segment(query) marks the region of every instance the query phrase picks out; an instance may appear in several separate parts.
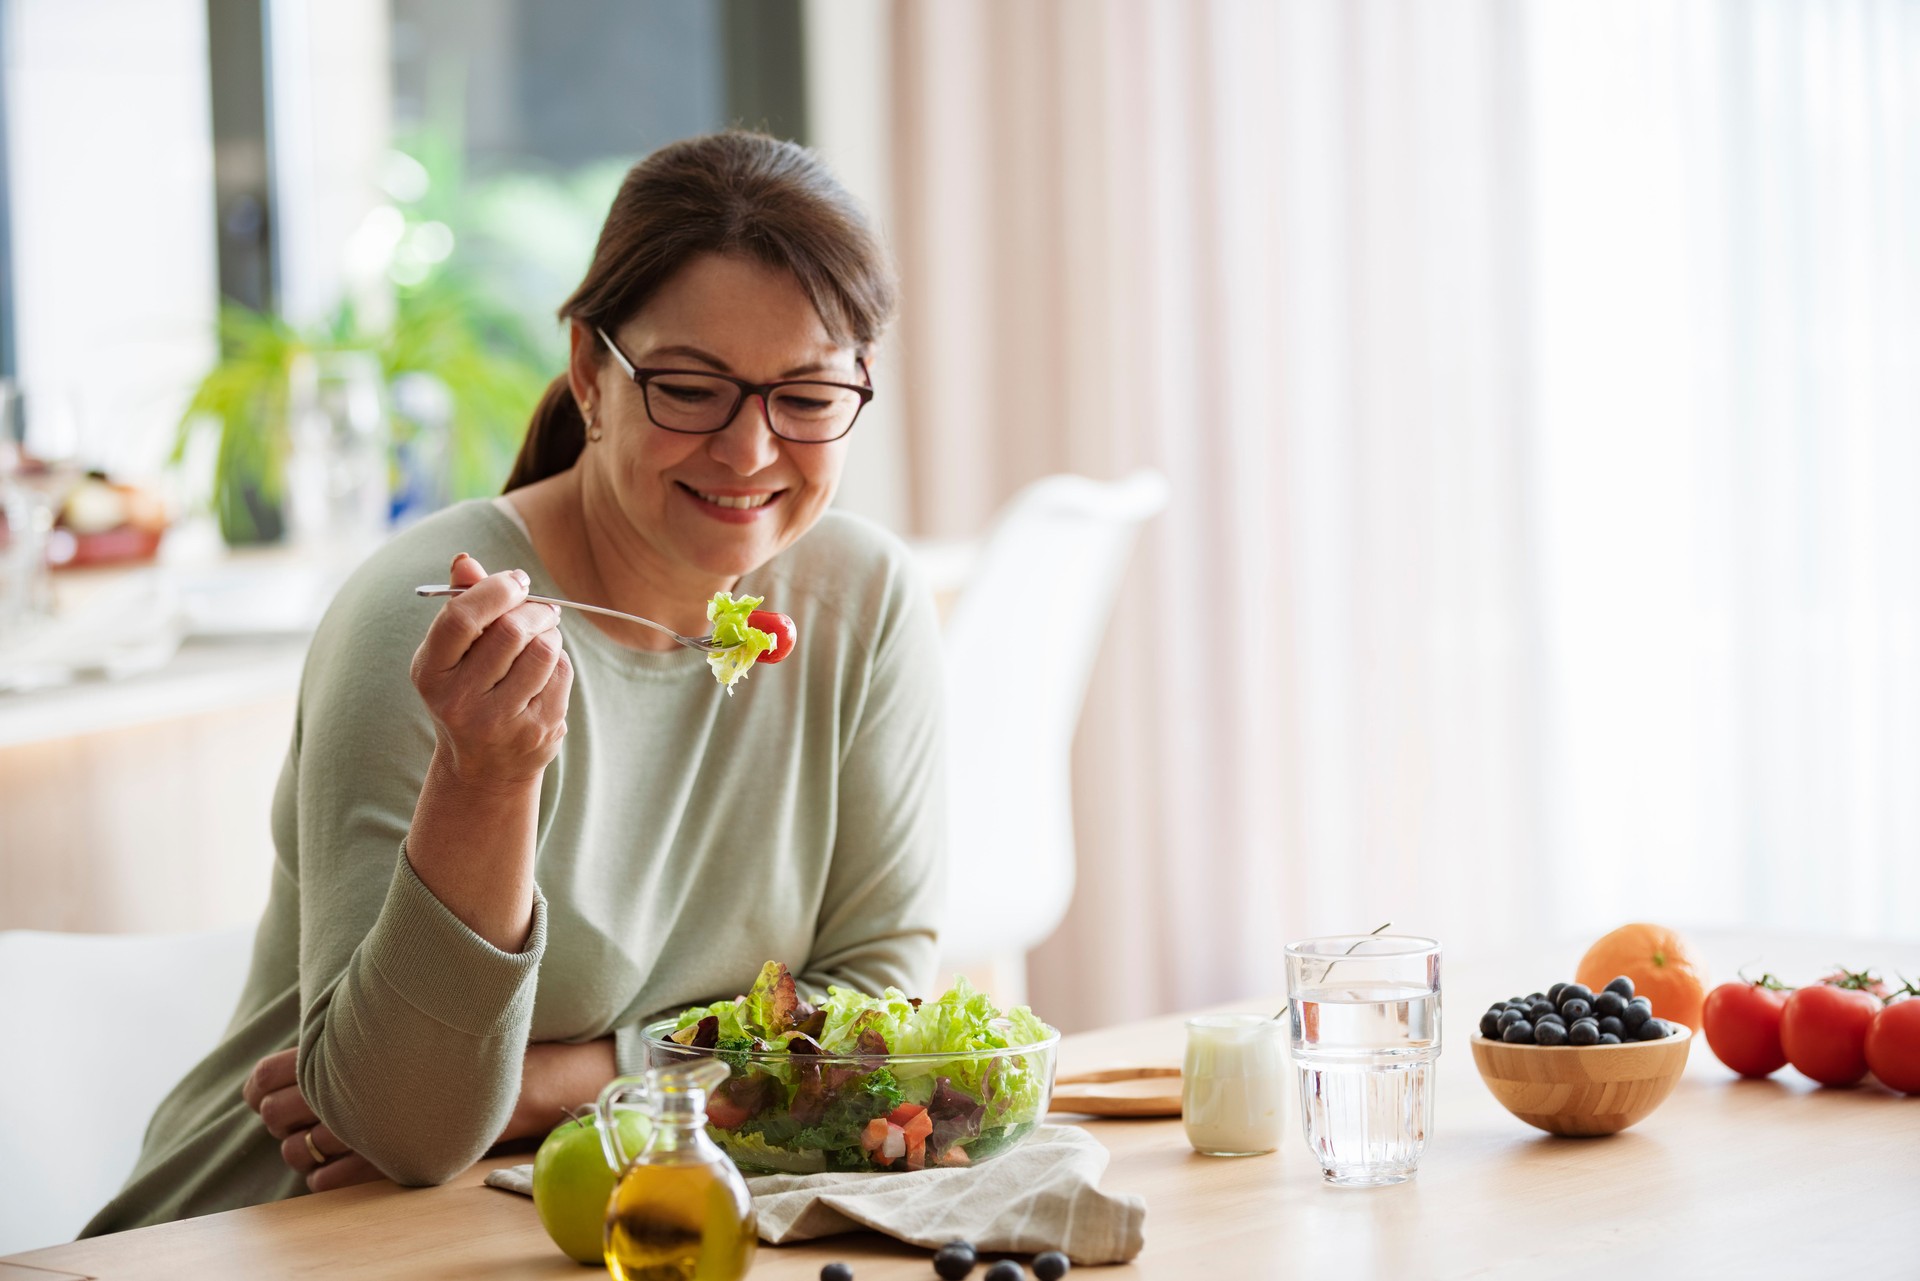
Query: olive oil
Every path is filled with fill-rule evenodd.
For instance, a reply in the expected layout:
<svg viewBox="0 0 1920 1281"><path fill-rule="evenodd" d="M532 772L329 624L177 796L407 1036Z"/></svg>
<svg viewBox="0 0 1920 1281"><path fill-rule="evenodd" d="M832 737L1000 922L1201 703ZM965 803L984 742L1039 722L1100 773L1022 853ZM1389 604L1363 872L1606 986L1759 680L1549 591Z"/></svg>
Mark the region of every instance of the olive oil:
<svg viewBox="0 0 1920 1281"><path fill-rule="evenodd" d="M757 1235L751 1205L744 1188L732 1186L705 1163L684 1165L634 1165L617 1185L610 1207L606 1237L606 1265L617 1281L730 1281L746 1275L756 1251Z"/></svg>
<svg viewBox="0 0 1920 1281"><path fill-rule="evenodd" d="M651 1070L642 1076L617 1078L599 1096L603 1142L610 1165L621 1171L609 1203L603 1240L605 1264L616 1281L736 1281L748 1273L757 1247L757 1227L749 1193L737 1168L704 1132L706 1092L728 1078L727 1066L710 1059L695 1066ZM639 1093L652 1124L645 1147L629 1162L613 1129L612 1104L626 1092Z"/></svg>

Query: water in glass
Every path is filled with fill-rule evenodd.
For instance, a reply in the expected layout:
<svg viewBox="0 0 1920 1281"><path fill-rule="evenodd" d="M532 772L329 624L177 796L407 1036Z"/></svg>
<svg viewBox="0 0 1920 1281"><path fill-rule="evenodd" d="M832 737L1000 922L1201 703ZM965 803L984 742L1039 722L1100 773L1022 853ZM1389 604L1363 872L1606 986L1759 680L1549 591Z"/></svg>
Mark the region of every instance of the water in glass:
<svg viewBox="0 0 1920 1281"><path fill-rule="evenodd" d="M1291 1037L1307 1141L1329 1182L1341 1186L1377 1186L1405 1181L1412 1173L1425 1146L1433 1105L1433 1081L1440 1044L1439 993L1422 986L1358 984L1304 990L1291 996Z"/></svg>

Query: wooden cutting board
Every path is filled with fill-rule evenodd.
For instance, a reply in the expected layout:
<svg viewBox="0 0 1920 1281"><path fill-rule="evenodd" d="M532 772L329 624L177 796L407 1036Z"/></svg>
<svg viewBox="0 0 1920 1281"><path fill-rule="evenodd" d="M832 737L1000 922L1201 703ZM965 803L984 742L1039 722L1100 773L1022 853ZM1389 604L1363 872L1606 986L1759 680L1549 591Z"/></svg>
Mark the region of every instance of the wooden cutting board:
<svg viewBox="0 0 1920 1281"><path fill-rule="evenodd" d="M1116 1067L1057 1077L1049 1108L1051 1112L1122 1118L1176 1117L1181 1115L1181 1069L1170 1067Z"/></svg>

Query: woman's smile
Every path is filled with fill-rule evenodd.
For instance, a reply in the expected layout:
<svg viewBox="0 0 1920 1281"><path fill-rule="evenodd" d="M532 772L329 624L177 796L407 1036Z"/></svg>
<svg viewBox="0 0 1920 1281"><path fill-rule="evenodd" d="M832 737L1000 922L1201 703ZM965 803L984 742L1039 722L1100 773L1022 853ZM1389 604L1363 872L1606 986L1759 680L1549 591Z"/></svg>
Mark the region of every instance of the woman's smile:
<svg viewBox="0 0 1920 1281"><path fill-rule="evenodd" d="M787 491L782 489L694 486L682 481L674 481L677 491L686 496L697 509L711 518L731 524L749 524L776 515L774 509Z"/></svg>

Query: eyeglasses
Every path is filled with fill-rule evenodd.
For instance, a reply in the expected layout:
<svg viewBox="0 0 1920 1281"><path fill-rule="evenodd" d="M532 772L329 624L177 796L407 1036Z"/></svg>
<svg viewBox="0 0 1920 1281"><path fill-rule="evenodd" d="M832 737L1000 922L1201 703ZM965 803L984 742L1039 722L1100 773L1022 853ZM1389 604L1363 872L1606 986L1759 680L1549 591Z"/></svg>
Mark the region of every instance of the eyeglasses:
<svg viewBox="0 0 1920 1281"><path fill-rule="evenodd" d="M783 380L761 385L725 375L676 369L636 368L603 329L595 329L623 370L640 387L651 422L666 430L688 434L712 434L731 424L747 397L756 396L762 400L772 432L780 438L797 443L828 443L845 435L874 393L863 359L856 362L865 386L813 380Z"/></svg>

